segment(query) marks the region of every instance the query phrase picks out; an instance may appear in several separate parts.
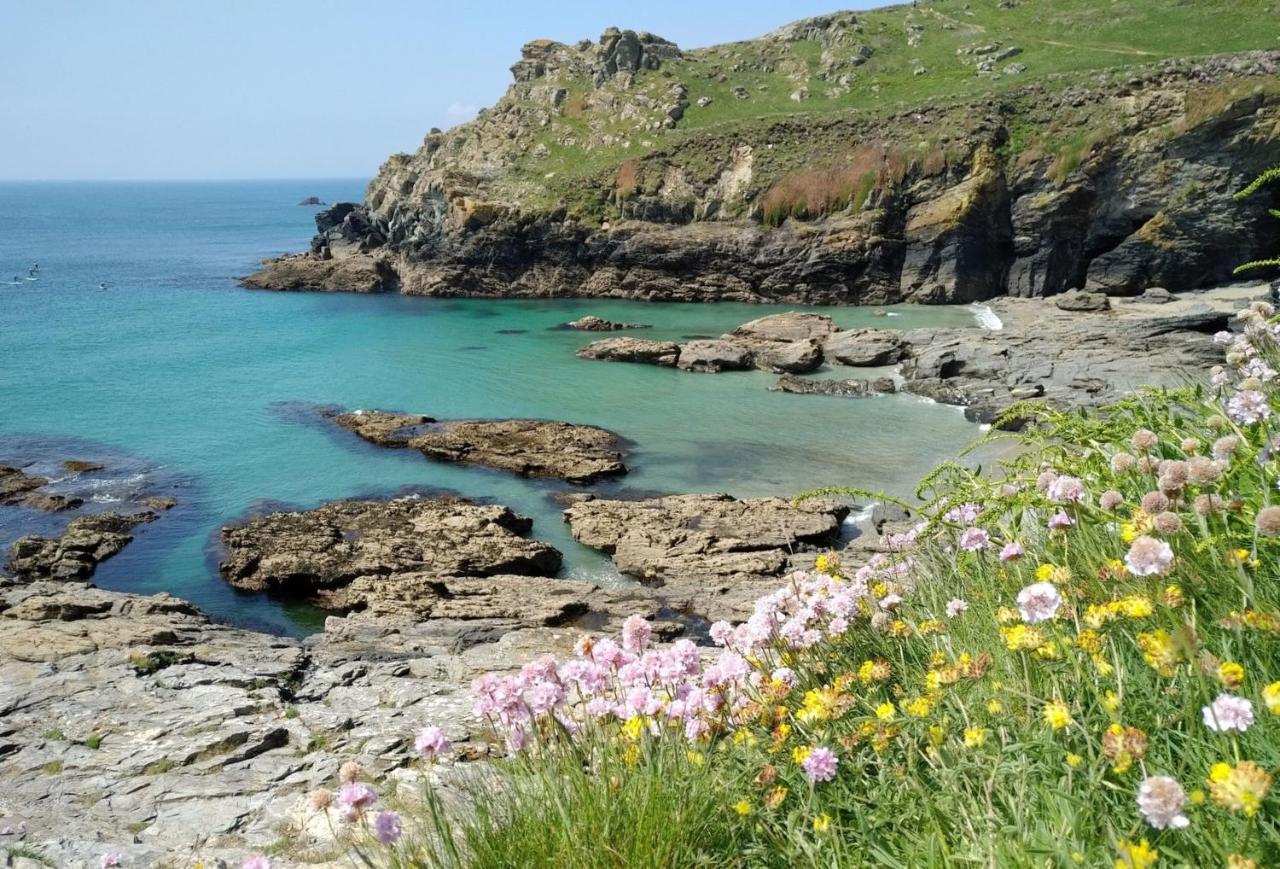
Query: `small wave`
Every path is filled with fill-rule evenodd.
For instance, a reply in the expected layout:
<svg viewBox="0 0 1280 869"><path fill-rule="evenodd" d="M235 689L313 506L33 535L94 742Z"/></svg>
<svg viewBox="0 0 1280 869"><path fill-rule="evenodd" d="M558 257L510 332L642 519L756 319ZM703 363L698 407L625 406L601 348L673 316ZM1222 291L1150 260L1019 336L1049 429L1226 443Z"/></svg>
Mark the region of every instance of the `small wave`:
<svg viewBox="0 0 1280 869"><path fill-rule="evenodd" d="M970 306L979 327L986 330L993 331L999 331L1003 329L1003 323L990 306L976 303Z"/></svg>
<svg viewBox="0 0 1280 869"><path fill-rule="evenodd" d="M125 498L116 495L100 493L96 493L88 499L91 503L100 504L120 503L125 501Z"/></svg>
<svg viewBox="0 0 1280 869"><path fill-rule="evenodd" d="M857 526L869 521L872 517L876 505L873 503L862 507L856 511L851 511L849 515L844 520L843 524L847 526Z"/></svg>
<svg viewBox="0 0 1280 869"><path fill-rule="evenodd" d="M888 311L885 315L887 317L898 317L903 316L901 312Z"/></svg>

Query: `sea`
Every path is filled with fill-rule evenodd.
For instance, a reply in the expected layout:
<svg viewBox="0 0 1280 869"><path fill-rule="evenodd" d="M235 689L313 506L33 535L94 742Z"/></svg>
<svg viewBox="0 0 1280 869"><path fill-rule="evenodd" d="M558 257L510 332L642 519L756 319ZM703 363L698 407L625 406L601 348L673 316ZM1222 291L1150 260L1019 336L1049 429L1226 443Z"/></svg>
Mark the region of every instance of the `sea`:
<svg viewBox="0 0 1280 869"><path fill-rule="evenodd" d="M640 336L672 340L719 335L750 319L798 307L736 304L665 304L593 299L504 300L250 291L237 283L263 258L307 247L316 209L298 204L311 195L328 202L362 199L364 181L352 179L231 182L3 183L0 194L0 464L18 464L53 480L50 489L86 498L85 510L126 509L148 496L174 497L178 505L144 527L124 553L100 566L93 582L106 588L139 593L169 592L192 601L217 620L281 634L302 635L322 629L323 615L309 605L234 591L218 576L219 528L262 512L355 497L445 492L505 505L534 519L532 534L564 552L563 576L608 584L623 582L606 557L571 540L556 496L573 487L490 470L431 462L413 451L380 449L337 429L319 415L323 407L401 410L440 418L543 418L602 426L624 438L630 475L592 488L606 498L693 492L788 496L827 485L850 485L908 496L921 476L981 435L959 410L904 394L856 400L770 392L775 376L760 372L693 374L660 367L580 360L574 351L600 335L565 330L563 324L585 314L653 325ZM966 307L814 308L844 326L990 328L989 313ZM0 506L0 554L21 534L54 534L73 516ZM60 465L67 458L102 463L102 471L71 475ZM841 368L816 372L817 377L861 377L868 373Z"/></svg>

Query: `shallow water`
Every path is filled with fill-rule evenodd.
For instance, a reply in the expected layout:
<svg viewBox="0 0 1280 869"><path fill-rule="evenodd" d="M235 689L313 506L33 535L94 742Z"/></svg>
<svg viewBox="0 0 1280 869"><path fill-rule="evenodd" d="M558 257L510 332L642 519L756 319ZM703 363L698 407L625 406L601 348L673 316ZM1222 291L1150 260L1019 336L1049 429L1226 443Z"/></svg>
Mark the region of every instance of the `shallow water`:
<svg viewBox="0 0 1280 869"><path fill-rule="evenodd" d="M58 484L66 491L87 491L96 510L158 492L178 498L179 506L145 529L129 550L101 567L94 581L106 587L141 592L168 591L191 600L219 619L295 634L316 629L320 619L310 608L232 592L216 575L217 529L230 520L279 504L309 506L331 499L415 489L443 489L507 504L535 519L534 534L565 551L565 575L609 581L616 577L607 559L572 542L551 495L568 487L480 469L431 463L413 452L378 449L317 420L316 405L407 410L443 418L538 417L601 425L629 439L631 475L595 489L605 493L722 491L741 496L794 493L827 484L849 484L904 493L938 460L953 455L979 433L957 410L905 396L852 400L768 392L774 376L756 372L695 375L655 367L579 360L573 350L600 336L554 328L585 313L655 326L636 335L659 338L720 334L747 320L794 306L644 304L615 301L502 301L254 292L235 285L263 257L304 247L313 230L312 210L295 204L312 193L330 202L363 194L360 181L167 184L0 184L0 211L7 219L0 241L0 461L59 460L70 458L104 460L108 470ZM847 327L974 326L974 311L963 308L897 308L886 318L869 309L820 309ZM66 519L0 507L0 546L29 531L47 531ZM38 281L24 280L33 262L39 262ZM864 376L845 368L819 376Z"/></svg>

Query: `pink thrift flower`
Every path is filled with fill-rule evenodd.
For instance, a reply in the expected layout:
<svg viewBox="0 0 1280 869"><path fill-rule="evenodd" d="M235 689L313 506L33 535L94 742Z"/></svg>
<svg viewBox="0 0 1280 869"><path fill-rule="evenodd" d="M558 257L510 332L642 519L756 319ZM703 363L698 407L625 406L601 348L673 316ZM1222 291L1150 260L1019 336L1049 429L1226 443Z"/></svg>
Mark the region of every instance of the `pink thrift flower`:
<svg viewBox="0 0 1280 869"><path fill-rule="evenodd" d="M1167 542L1143 535L1134 539L1129 550L1124 559L1128 572L1136 576L1144 576L1161 575L1167 573L1171 566L1174 558L1173 551Z"/></svg>
<svg viewBox="0 0 1280 869"><path fill-rule="evenodd" d="M1064 475L1056 477L1048 486L1046 494L1050 500L1058 503L1077 502L1082 499L1085 491L1083 482L1078 478Z"/></svg>
<svg viewBox="0 0 1280 869"><path fill-rule="evenodd" d="M652 628L648 621L638 615L632 615L624 621L622 629L622 645L625 650L632 652L643 652L649 644L652 634Z"/></svg>
<svg viewBox="0 0 1280 869"><path fill-rule="evenodd" d="M1048 527L1053 530L1060 530L1072 527L1074 523L1070 516L1065 511L1059 511L1051 516L1048 522Z"/></svg>
<svg viewBox="0 0 1280 869"><path fill-rule="evenodd" d="M1216 732L1229 732L1233 731L1244 732L1255 722L1252 703L1248 699L1221 692L1210 705L1202 708L1202 715L1205 726Z"/></svg>
<svg viewBox="0 0 1280 869"><path fill-rule="evenodd" d="M1062 603L1062 596L1051 582L1039 582L1023 588L1017 596L1017 602L1021 616L1025 622L1033 624L1049 620L1055 616Z"/></svg>
<svg viewBox="0 0 1280 869"><path fill-rule="evenodd" d="M834 779L838 766L838 757L829 749L825 747L816 747L809 752L802 763L802 769L811 782L826 782Z"/></svg>
<svg viewBox="0 0 1280 869"><path fill-rule="evenodd" d="M419 731L415 739L414 746L415 750L419 755L429 759L435 759L448 752L451 746L450 741L441 728L434 726L429 726Z"/></svg>
<svg viewBox="0 0 1280 869"><path fill-rule="evenodd" d="M733 637L734 633L733 625L726 621L717 621L711 625L709 632L709 636L716 645L725 646L729 644Z"/></svg>
<svg viewBox="0 0 1280 869"><path fill-rule="evenodd" d="M241 864L241 869L271 869L271 861L267 856L259 854L253 855L245 859Z"/></svg>
<svg viewBox="0 0 1280 869"><path fill-rule="evenodd" d="M122 856L117 852L108 852L101 855L99 859L99 869L115 869L122 866Z"/></svg>
<svg viewBox="0 0 1280 869"><path fill-rule="evenodd" d="M1227 411L1229 416L1238 423L1244 425L1256 423L1271 416L1271 409L1264 393L1254 390L1240 390L1227 401Z"/></svg>
<svg viewBox="0 0 1280 869"><path fill-rule="evenodd" d="M948 618L955 618L967 610L969 606L966 600L958 598L952 598L946 605L946 614Z"/></svg>
<svg viewBox="0 0 1280 869"><path fill-rule="evenodd" d="M975 521L981 509L979 505L974 503L964 503L953 508L944 514L943 520L953 524L962 525L970 525Z"/></svg>
<svg viewBox="0 0 1280 869"><path fill-rule="evenodd" d="M375 803L377 798L377 793L370 785L359 782L353 782L342 785L336 802L345 819L349 821L357 819Z"/></svg>
<svg viewBox="0 0 1280 869"><path fill-rule="evenodd" d="M393 844L401 837L402 831L401 815L391 811L383 811L376 816L373 826L376 837L384 846Z"/></svg>
<svg viewBox="0 0 1280 869"><path fill-rule="evenodd" d="M1175 780L1166 776L1153 776L1144 779L1139 788L1137 796L1137 803L1143 816L1151 826L1157 829L1179 829L1187 827L1190 822L1183 812L1187 798L1182 786Z"/></svg>
<svg viewBox="0 0 1280 869"><path fill-rule="evenodd" d="M1009 542L1003 546L999 556L1000 560L1006 562L1016 561L1020 559L1024 556L1025 552L1021 544L1014 542Z"/></svg>
<svg viewBox="0 0 1280 869"><path fill-rule="evenodd" d="M965 530L961 536L960 541L960 547L966 551L977 551L986 548L990 541L989 534L981 528L972 527Z"/></svg>

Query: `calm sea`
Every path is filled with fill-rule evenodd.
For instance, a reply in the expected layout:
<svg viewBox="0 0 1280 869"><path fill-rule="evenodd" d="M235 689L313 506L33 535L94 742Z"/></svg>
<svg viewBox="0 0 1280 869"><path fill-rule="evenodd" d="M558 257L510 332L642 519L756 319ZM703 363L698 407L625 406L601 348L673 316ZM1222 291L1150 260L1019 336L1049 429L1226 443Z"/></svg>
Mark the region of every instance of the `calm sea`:
<svg viewBox="0 0 1280 869"><path fill-rule="evenodd" d="M908 492L921 474L978 434L957 410L902 396L853 401L772 393L767 373L688 374L654 367L578 360L573 352L593 336L553 328L584 314L655 325L646 338L717 335L751 318L791 307L652 304L589 300L547 301L437 300L404 297L273 293L242 290L236 284L262 257L304 248L313 231L313 210L296 204L310 194L329 202L362 197L363 181L185 183L44 183L0 184L0 460L27 462L58 478L61 459L103 460L107 470L59 484L89 497L92 509L106 509L145 494L171 494L180 505L143 531L127 551L101 567L94 581L108 588L141 592L168 591L193 601L216 618L275 631L305 634L321 623L311 608L233 592L216 575L217 531L223 524L278 504L304 507L351 496L440 489L503 503L534 518L534 534L565 551L565 576L616 581L608 560L572 542L552 496L565 487L479 469L435 464L407 451L379 450L315 420L316 405L407 410L443 418L537 417L601 425L629 439L631 474L604 493L725 491L735 495L789 494L832 483ZM865 309L823 309L844 326L973 326L973 311L961 308L899 308L887 319ZM67 519L0 507L0 547L22 533L55 531ZM857 376L847 368L824 376Z"/></svg>

